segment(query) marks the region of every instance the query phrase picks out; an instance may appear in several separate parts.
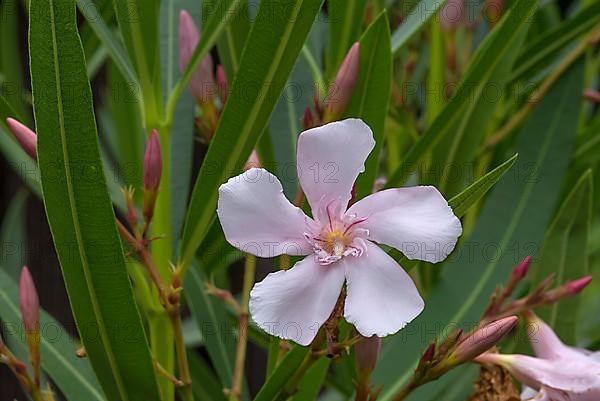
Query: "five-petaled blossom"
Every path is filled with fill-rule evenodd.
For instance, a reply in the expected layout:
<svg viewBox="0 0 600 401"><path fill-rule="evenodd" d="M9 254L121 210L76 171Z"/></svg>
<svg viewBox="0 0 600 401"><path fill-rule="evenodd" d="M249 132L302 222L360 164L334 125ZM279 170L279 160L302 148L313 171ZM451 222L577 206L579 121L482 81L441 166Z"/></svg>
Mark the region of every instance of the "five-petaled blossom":
<svg viewBox="0 0 600 401"><path fill-rule="evenodd" d="M427 186L383 190L358 201L348 208L354 184L375 144L371 129L361 119L347 119L308 130L299 135L297 151L297 171L301 187L312 210L312 219L288 201L277 178L263 169L251 169L223 184L219 191L218 214L226 239L237 248L260 257L273 257L283 254L308 256L289 269L272 273L253 287L250 299L250 310L253 320L267 333L305 345L311 344L320 326L330 317L345 282L347 290L343 315L365 337L394 334L421 313L424 303L409 275L378 244L384 244L401 250L406 257L435 263L444 259L453 249L462 231L461 223L437 189Z"/></svg>
<svg viewBox="0 0 600 401"><path fill-rule="evenodd" d="M592 353L586 350L571 347L563 344L550 327L532 313L529 317L530 327L528 331L531 345L537 357L532 357L524 355L505 355L494 353L486 353L477 358L478 362L498 364L506 368L521 382L526 386L521 396L522 400L541 401L600 401L600 352Z"/></svg>

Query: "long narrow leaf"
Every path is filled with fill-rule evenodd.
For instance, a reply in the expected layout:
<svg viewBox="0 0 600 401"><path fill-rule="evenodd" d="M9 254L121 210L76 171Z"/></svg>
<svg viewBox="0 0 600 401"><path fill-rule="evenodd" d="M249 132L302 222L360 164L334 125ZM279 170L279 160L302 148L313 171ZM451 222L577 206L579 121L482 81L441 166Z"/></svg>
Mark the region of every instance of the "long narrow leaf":
<svg viewBox="0 0 600 401"><path fill-rule="evenodd" d="M555 274L557 284L561 284L567 281L582 277L588 273L588 243L590 224L592 217L592 193L593 181L590 169L577 182L564 201L547 233L532 275L532 281L536 283L551 274ZM577 311L580 301L579 296L555 304L550 307L540 311L540 316L553 327L561 339L566 343L575 344L576 339L578 315Z"/></svg>
<svg viewBox="0 0 600 401"><path fill-rule="evenodd" d="M35 120L38 133L38 154L45 207L77 326L90 361L109 400L120 401L158 401L159 397L152 361L140 316L135 304L115 224L115 218L109 198L99 153L90 86L87 77L82 47L76 28L75 1L31 0L29 46Z"/></svg>

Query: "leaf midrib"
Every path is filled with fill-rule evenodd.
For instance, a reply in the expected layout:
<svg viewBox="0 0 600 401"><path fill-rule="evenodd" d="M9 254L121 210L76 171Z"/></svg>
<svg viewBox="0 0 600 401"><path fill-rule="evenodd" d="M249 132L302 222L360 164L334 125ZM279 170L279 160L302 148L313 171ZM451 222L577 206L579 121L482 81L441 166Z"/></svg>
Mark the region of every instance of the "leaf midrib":
<svg viewBox="0 0 600 401"><path fill-rule="evenodd" d="M49 0L49 7L53 50L54 72L56 85L57 99L58 117L60 128L61 147L63 154L63 165L65 172L67 191L77 244L78 251L81 259L85 280L89 291L90 301L98 326L100 337L105 349L108 361L114 373L113 375L119 392L124 401L129 400L129 396L125 388L121 378L121 374L112 349L108 340L108 336L104 322L98 303L89 270L89 264L85 250L82 245L82 236L80 228L76 202L72 185L72 178L69 167L69 156L66 141L66 134L64 120L64 115L60 71L58 56L58 47L55 27L54 0Z"/></svg>

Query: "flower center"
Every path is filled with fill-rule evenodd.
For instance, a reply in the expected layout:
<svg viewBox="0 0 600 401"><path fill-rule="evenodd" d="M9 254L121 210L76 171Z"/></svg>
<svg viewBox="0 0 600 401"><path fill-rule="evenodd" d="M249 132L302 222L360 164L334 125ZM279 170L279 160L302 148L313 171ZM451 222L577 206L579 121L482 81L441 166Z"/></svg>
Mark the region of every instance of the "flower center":
<svg viewBox="0 0 600 401"><path fill-rule="evenodd" d="M313 245L313 249L320 264L324 265L328 265L337 261L346 256L359 257L367 247L365 241L368 235L368 230L360 227L360 223L366 222L366 218L360 218L355 215L349 215L343 214L340 210L341 208L333 202L329 202L325 207L320 207L315 211L314 222L308 225L305 235L306 239Z"/></svg>

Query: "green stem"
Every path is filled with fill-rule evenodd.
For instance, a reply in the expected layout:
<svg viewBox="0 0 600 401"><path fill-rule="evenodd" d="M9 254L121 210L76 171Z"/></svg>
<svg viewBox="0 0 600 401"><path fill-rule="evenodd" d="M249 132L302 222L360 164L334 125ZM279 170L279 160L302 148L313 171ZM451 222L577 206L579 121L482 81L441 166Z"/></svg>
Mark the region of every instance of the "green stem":
<svg viewBox="0 0 600 401"><path fill-rule="evenodd" d="M166 371L170 373L174 372L174 351L173 347L174 337L173 327L167 312L163 309L159 311L150 312L148 315L149 330L152 354L156 360ZM157 378L162 400L174 400L174 385L168 378L158 374Z"/></svg>
<svg viewBox="0 0 600 401"><path fill-rule="evenodd" d="M247 346L248 330L249 302L250 292L254 283L256 266L256 258L254 255L246 254L245 259L245 268L243 286L241 298L237 347L236 352L236 357L231 390L229 396L229 401L238 401L241 399Z"/></svg>
<svg viewBox="0 0 600 401"><path fill-rule="evenodd" d="M304 377L309 368L319 359L320 355L313 350L311 350L294 375L290 379L275 399L275 401L285 401L296 393L300 382Z"/></svg>
<svg viewBox="0 0 600 401"><path fill-rule="evenodd" d="M179 306L172 311L171 316L172 325L174 332L175 346L177 355L180 379L183 385L180 389L180 391L183 401L194 401L194 398L192 388L192 381L187 358L187 353L184 338L180 310Z"/></svg>

